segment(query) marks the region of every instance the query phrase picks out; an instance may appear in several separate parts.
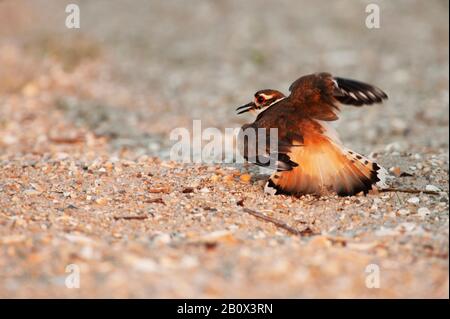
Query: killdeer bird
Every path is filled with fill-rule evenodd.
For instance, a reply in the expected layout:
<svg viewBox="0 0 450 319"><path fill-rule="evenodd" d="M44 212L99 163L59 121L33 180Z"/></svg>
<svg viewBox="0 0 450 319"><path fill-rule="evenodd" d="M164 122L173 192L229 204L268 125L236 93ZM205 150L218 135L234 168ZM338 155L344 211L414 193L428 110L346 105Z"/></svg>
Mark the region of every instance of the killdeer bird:
<svg viewBox="0 0 450 319"><path fill-rule="evenodd" d="M341 196L349 196L362 192L366 194L374 187L385 187L386 170L376 163L363 156L344 147L336 132L328 122L338 120L339 104L346 104L358 106L380 103L389 97L382 90L369 84L344 78L335 77L327 73L317 73L301 77L289 86L290 95L286 96L277 90L262 90L255 93L253 101L237 108L238 114L250 111L260 112L255 121L242 127L239 140L244 148L244 158L248 161L265 167L268 163L260 161L258 156L276 158L275 172L270 176L264 191L271 194L313 194L320 195L336 193ZM242 144L242 133L261 128L278 128L278 148L276 154L268 148L264 149L265 154L256 154L249 146L247 140Z"/></svg>

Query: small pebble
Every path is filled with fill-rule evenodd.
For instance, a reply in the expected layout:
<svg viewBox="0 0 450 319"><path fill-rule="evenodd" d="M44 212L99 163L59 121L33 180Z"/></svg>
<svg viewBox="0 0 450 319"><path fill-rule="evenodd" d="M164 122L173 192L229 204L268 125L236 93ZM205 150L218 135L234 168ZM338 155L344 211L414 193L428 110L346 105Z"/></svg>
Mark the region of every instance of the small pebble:
<svg viewBox="0 0 450 319"><path fill-rule="evenodd" d="M426 191L430 191L439 192L442 191L437 187L433 185L429 184L430 185L426 185Z"/></svg>
<svg viewBox="0 0 450 319"><path fill-rule="evenodd" d="M389 173L390 172L397 177L399 177L401 175L401 171L400 167L392 167L389 169Z"/></svg>
<svg viewBox="0 0 450 319"><path fill-rule="evenodd" d="M100 205L104 205L109 201L105 198L97 198L95 202Z"/></svg>
<svg viewBox="0 0 450 319"><path fill-rule="evenodd" d="M220 180L220 176L216 174L213 174L210 178L211 182L216 182Z"/></svg>
<svg viewBox="0 0 450 319"><path fill-rule="evenodd" d="M418 197L412 197L407 200L408 203L416 205L417 204L421 201L420 200Z"/></svg>
<svg viewBox="0 0 450 319"><path fill-rule="evenodd" d="M40 192L34 189L28 189L24 191L23 190L23 194L30 196L35 195L39 195L40 193Z"/></svg>
<svg viewBox="0 0 450 319"><path fill-rule="evenodd" d="M418 215L422 218L424 218L432 213L430 211L429 209L425 207L422 207L418 209Z"/></svg>
<svg viewBox="0 0 450 319"><path fill-rule="evenodd" d="M157 245L166 245L170 243L171 242L171 238L170 234L166 233L161 233L157 235L153 238L153 243Z"/></svg>
<svg viewBox="0 0 450 319"><path fill-rule="evenodd" d="M234 176L232 175L227 175L223 177L223 181L228 182L230 182L234 180Z"/></svg>
<svg viewBox="0 0 450 319"><path fill-rule="evenodd" d="M410 210L406 209L401 209L396 212L400 215L405 216L410 214Z"/></svg>
<svg viewBox="0 0 450 319"><path fill-rule="evenodd" d="M201 191L199 192L204 193L208 193L211 191L206 187L203 188L199 190Z"/></svg>

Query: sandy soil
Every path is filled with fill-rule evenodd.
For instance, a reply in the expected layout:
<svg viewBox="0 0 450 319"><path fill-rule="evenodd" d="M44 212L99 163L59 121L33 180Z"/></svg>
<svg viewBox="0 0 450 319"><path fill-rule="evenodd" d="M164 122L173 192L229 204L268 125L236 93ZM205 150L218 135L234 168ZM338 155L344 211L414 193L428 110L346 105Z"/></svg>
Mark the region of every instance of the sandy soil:
<svg viewBox="0 0 450 319"><path fill-rule="evenodd" d="M448 3L444 1L381 1L381 29L371 30L364 26L366 2L284 1L274 2L242 1L136 1L125 6L121 1L80 1L83 28L76 31L64 28L64 6L58 1L0 1L0 297L153 297L279 297L294 298L325 297L448 298L449 205L448 200L449 130L448 57ZM437 194L388 192L346 198L305 196L300 198L263 195L264 176L250 165L180 164L169 160L169 132L176 127L191 128L193 119L202 119L202 127L238 127L253 117L234 115L235 107L247 102L256 90L269 87L284 90L300 75L323 70L373 83L385 89L391 98L386 104L363 108L345 108L336 126L347 146L372 156L391 172L391 187L431 190ZM80 289L67 289L67 265L76 265L80 271ZM249 214L248 208L284 223L298 231L298 235ZM369 269L379 269L380 288L368 288Z"/></svg>

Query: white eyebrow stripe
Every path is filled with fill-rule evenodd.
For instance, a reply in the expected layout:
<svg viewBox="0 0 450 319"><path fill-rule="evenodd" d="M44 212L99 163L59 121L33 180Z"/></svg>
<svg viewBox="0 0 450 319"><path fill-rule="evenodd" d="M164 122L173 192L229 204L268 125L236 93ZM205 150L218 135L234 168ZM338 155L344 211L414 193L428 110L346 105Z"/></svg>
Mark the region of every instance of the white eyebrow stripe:
<svg viewBox="0 0 450 319"><path fill-rule="evenodd" d="M272 106L273 105L286 98L287 97L284 97L280 98L271 103L268 107Z"/></svg>
<svg viewBox="0 0 450 319"><path fill-rule="evenodd" d="M282 98L276 100L266 107L257 109L255 109L251 110L257 114L261 113L263 111L267 110L268 108L282 100L286 99L286 97L282 97Z"/></svg>

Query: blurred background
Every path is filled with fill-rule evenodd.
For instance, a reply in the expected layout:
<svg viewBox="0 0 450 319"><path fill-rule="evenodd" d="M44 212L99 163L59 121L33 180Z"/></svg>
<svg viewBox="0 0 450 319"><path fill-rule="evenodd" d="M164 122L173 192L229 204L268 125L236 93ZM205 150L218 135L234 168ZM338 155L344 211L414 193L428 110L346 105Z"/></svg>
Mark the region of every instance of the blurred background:
<svg viewBox="0 0 450 319"><path fill-rule="evenodd" d="M299 76L314 72L323 71L372 83L384 89L390 97L388 104L362 109L347 108L338 124L344 137L364 152L393 139L405 144L404 137L414 136L412 144L422 147L429 146L448 147L448 138L434 139L430 136L447 136L448 129L448 2L443 0L421 1L375 1L380 7L380 29L370 29L365 26L367 1L245 1L131 1L75 1L81 8L81 29L67 29L65 7L70 2L49 0L13 1L0 1L0 94L13 94L18 92L43 93L53 100L69 121L93 129L96 133L110 137L113 147L134 149L141 153L167 155L167 134L175 127L191 127L193 119L201 119L203 127L210 126L221 128L239 126L253 117L249 115L237 117L234 108L247 102L258 89L273 88L286 92L290 84ZM8 117L7 110L3 108L3 116ZM372 145L365 147L368 140Z"/></svg>
<svg viewBox="0 0 450 319"><path fill-rule="evenodd" d="M267 1L214 0L127 1L117 0L0 0L0 297L8 297L440 297L448 297L449 3L445 0L354 1L296 0ZM194 165L188 168L168 161L169 133L176 127L192 128L192 119L202 119L202 127L238 127L254 118L251 114L236 116L234 108L250 101L255 91L269 87L287 93L289 85L299 76L322 71L367 82L382 88L390 97L386 103L363 108L343 107L340 120L335 123L347 147L366 154L371 154L395 175L397 187L442 189L448 193L438 196L392 193L375 196L327 199L271 197L261 195L264 180L242 169ZM243 199L247 205L307 231L303 237L294 236L242 212ZM382 289L366 289L364 267L373 262L382 265ZM82 289L66 289L64 268L73 262L82 266ZM81 29L67 29L65 9L70 2L80 5ZM380 28L366 28L366 5L373 3L380 7ZM128 220L122 220L120 215L134 215Z"/></svg>

